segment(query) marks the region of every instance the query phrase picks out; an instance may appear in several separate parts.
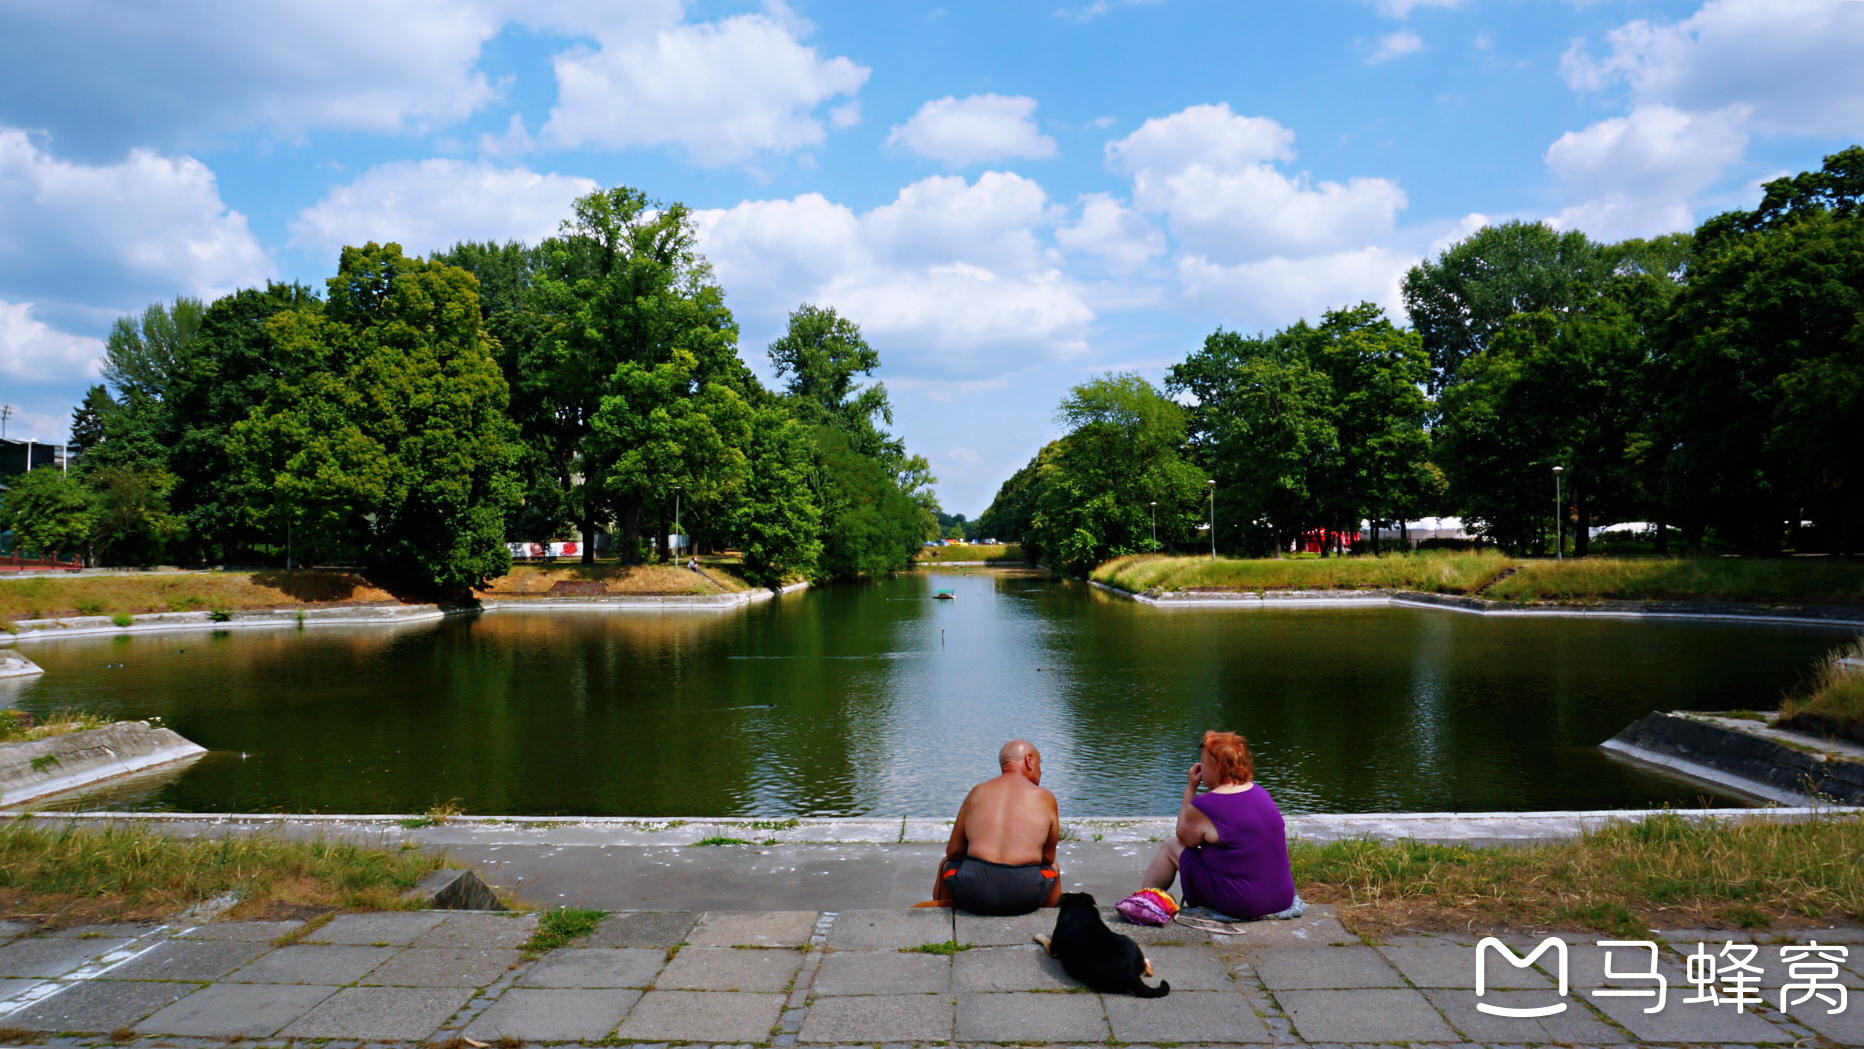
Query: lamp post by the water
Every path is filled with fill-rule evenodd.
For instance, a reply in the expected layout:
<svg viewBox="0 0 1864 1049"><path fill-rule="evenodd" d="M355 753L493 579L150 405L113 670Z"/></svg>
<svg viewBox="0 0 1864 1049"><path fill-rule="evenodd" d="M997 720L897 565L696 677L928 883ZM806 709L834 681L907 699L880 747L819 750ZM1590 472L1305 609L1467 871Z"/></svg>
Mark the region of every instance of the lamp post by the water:
<svg viewBox="0 0 1864 1049"><path fill-rule="evenodd" d="M1156 530L1156 501L1150 502L1151 512L1151 520L1152 534L1153 552L1156 552L1158 544Z"/></svg>
<svg viewBox="0 0 1864 1049"><path fill-rule="evenodd" d="M1554 466L1552 470L1556 484L1556 561L1563 561L1563 501L1561 491L1561 477L1563 473L1563 466Z"/></svg>
<svg viewBox="0 0 1864 1049"><path fill-rule="evenodd" d="M1211 555L1214 561L1217 555L1216 548L1216 532L1214 522L1214 496L1216 481L1212 479L1207 481L1210 494L1210 517L1209 521L1211 541Z"/></svg>

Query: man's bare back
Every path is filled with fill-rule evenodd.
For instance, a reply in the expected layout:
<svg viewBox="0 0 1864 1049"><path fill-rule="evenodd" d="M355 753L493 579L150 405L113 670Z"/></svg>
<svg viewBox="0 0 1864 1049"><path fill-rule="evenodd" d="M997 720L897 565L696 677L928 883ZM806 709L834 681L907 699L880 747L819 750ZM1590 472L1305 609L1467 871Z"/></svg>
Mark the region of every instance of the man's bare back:
<svg viewBox="0 0 1864 1049"><path fill-rule="evenodd" d="M1052 907L1060 892L1060 881L1053 869L1060 829L1057 803L1051 792L1039 786L1041 771L1039 751L1025 741L1013 740L999 751L1001 775L974 787L961 805L935 887L933 902L949 904L952 898L948 881L960 862L967 858L1005 867L1040 867L1050 871L1031 885L1052 890L1040 893L1043 905Z"/></svg>

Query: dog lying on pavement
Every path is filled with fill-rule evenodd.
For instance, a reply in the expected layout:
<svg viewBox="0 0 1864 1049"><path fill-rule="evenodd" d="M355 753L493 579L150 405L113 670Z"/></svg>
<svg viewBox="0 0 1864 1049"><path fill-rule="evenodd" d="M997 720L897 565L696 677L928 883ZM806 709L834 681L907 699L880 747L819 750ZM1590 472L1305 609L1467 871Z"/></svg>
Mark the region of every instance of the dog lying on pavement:
<svg viewBox="0 0 1864 1049"><path fill-rule="evenodd" d="M1170 991L1169 982L1163 980L1155 987L1147 986L1140 978L1154 975L1152 968L1136 941L1109 928L1102 919L1093 896L1087 893L1065 893L1060 898L1058 916L1052 937L1037 934L1033 938L1050 956L1059 960L1068 974L1093 990L1105 993L1128 993L1141 998L1165 997Z"/></svg>

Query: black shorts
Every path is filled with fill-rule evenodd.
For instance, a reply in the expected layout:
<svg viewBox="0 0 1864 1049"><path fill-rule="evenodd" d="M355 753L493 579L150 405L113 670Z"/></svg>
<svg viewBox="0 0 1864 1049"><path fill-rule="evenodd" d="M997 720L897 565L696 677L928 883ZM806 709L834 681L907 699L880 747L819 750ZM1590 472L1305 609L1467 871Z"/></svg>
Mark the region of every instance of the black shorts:
<svg viewBox="0 0 1864 1049"><path fill-rule="evenodd" d="M941 876L956 906L976 914L991 916L1010 916L1030 913L1042 906L1060 876L1053 866L1039 863L1013 866L994 863L970 857L960 857L947 864Z"/></svg>

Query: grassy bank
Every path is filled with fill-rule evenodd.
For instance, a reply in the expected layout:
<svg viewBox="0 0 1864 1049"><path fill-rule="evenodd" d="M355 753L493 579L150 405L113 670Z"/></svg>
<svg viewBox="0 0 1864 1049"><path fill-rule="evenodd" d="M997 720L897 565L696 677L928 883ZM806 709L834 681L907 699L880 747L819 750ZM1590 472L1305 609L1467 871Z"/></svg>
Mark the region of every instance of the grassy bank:
<svg viewBox="0 0 1864 1049"><path fill-rule="evenodd" d="M958 546L925 547L913 557L914 564L934 564L956 562L1022 562L1025 558L1022 546L1014 544L985 545L981 543Z"/></svg>
<svg viewBox="0 0 1864 1049"><path fill-rule="evenodd" d="M663 595L733 592L746 589L746 584L729 571L710 565L702 565L698 574L680 565L626 565L605 563L589 566L570 564L514 565L508 574L493 581L481 595L486 598L539 597L558 592L587 590L595 596L597 587L608 594Z"/></svg>
<svg viewBox="0 0 1864 1049"><path fill-rule="evenodd" d="M1811 731L1864 743L1864 665L1864 636L1833 653L1819 665L1806 695L1789 697L1782 702L1776 724L1780 727Z"/></svg>
<svg viewBox="0 0 1864 1049"><path fill-rule="evenodd" d="M6 709L0 711L0 743L28 742L71 733L106 727L112 723L108 718L86 713L60 712L35 719L31 714L20 710Z"/></svg>
<svg viewBox="0 0 1864 1049"><path fill-rule="evenodd" d="M1305 900L1337 904L1356 932L1373 935L1398 929L1581 928L1642 939L1650 928L1767 928L1864 919L1864 818L1836 817L1795 824L1760 821L1694 824L1674 816L1658 816L1635 823L1614 824L1576 839L1525 847L1486 848L1407 842L1384 845L1369 842L1295 843L1291 848L1297 885Z"/></svg>
<svg viewBox="0 0 1864 1049"><path fill-rule="evenodd" d="M403 599L353 572L334 570L304 570L296 571L218 572L198 571L146 573L104 576L45 576L0 580L0 621L84 615L134 615L154 612L296 608L312 604L394 602Z"/></svg>
<svg viewBox="0 0 1864 1049"><path fill-rule="evenodd" d="M333 910L417 909L399 898L426 874L449 863L438 857L409 850L372 849L344 842L294 841L268 836L185 839L162 836L133 828L82 829L48 828L17 819L0 825L0 917L40 922L55 927L98 922L165 918L183 908L236 891L242 898L230 917L300 917Z"/></svg>
<svg viewBox="0 0 1864 1049"><path fill-rule="evenodd" d="M1234 590L1404 589L1430 592L1463 593L1475 590L1514 563L1495 552L1424 552L1376 557L1250 559L1136 555L1109 560L1091 572L1092 579L1131 591Z"/></svg>
<svg viewBox="0 0 1864 1049"><path fill-rule="evenodd" d="M1760 603L1864 605L1864 559L1726 559L1590 559L1581 560L1520 562L1519 571L1497 583L1483 596L1503 600L1535 599L1561 601L1607 599L1650 600L1697 600Z"/></svg>

